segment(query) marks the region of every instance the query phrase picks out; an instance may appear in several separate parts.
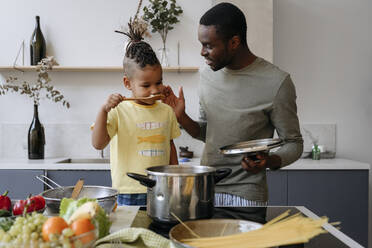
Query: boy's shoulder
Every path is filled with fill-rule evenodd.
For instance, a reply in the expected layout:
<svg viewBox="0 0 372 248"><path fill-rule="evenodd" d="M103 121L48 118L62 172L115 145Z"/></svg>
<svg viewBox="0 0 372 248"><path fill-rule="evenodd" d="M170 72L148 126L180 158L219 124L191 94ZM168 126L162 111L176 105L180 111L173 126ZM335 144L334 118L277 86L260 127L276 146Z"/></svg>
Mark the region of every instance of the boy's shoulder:
<svg viewBox="0 0 372 248"><path fill-rule="evenodd" d="M175 114L173 108L167 104L163 103L159 101L158 103L159 107L160 108L164 110L162 111L165 111L169 113L169 115L174 115L175 117Z"/></svg>
<svg viewBox="0 0 372 248"><path fill-rule="evenodd" d="M163 108L169 111L170 110L174 111L173 110L172 107L169 106L169 105L159 101L157 103L161 109L162 108Z"/></svg>

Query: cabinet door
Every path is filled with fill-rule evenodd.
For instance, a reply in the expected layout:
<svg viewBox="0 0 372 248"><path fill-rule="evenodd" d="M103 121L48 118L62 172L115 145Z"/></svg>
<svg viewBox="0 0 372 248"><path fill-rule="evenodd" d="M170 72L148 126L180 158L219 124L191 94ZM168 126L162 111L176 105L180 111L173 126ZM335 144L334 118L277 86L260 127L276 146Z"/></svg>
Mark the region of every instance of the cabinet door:
<svg viewBox="0 0 372 248"><path fill-rule="evenodd" d="M368 236L368 170L332 170L312 171L288 171L288 205L304 206L319 216L329 216L330 222L341 221L341 231L364 246L367 246Z"/></svg>
<svg viewBox="0 0 372 248"><path fill-rule="evenodd" d="M267 171L267 180L269 195L269 202L268 200L269 205L274 206L286 206L287 204L287 171L282 171L279 170L275 171Z"/></svg>
<svg viewBox="0 0 372 248"><path fill-rule="evenodd" d="M71 186L75 185L80 178L84 180L84 185L92 185L107 186L112 187L110 171L108 170L94 170L96 171L88 170L47 170L47 176L51 179L57 183L62 186Z"/></svg>
<svg viewBox="0 0 372 248"><path fill-rule="evenodd" d="M44 191L44 184L35 178L38 175L43 175L44 171L42 170L14 170L2 169L0 172L0 195L7 190L9 191L9 197L12 199L25 199L30 194L36 195Z"/></svg>

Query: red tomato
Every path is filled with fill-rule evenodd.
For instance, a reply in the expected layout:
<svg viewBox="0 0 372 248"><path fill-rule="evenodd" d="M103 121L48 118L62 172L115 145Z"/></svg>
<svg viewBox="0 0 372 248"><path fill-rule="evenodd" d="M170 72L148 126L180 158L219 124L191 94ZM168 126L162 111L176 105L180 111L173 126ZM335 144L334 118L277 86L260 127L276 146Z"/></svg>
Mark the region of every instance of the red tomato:
<svg viewBox="0 0 372 248"><path fill-rule="evenodd" d="M42 196L38 195L36 196L32 196L25 200L21 200L17 201L15 205L13 207L13 213L14 215L18 215L23 214L24 208L27 207L27 213L39 210L44 209L45 205L45 200Z"/></svg>
<svg viewBox="0 0 372 248"><path fill-rule="evenodd" d="M27 208L27 212L30 212L40 210L44 208L45 206L45 200L42 196L38 195L30 197L26 200Z"/></svg>
<svg viewBox="0 0 372 248"><path fill-rule="evenodd" d="M21 200L17 201L13 207L13 214L15 215L19 215L23 213L24 208L26 204L26 200Z"/></svg>
<svg viewBox="0 0 372 248"><path fill-rule="evenodd" d="M9 191L4 191L6 192L2 195L0 195L0 210L5 210L10 211L11 209L11 201L9 197L7 196L8 192Z"/></svg>

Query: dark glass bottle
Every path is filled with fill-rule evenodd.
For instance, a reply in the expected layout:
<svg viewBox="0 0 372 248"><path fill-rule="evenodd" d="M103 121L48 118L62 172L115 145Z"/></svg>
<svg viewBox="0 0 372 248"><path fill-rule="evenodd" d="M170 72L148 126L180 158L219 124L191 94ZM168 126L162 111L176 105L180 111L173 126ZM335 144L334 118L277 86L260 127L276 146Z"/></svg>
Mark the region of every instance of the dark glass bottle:
<svg viewBox="0 0 372 248"><path fill-rule="evenodd" d="M30 61L31 65L37 65L42 59L46 57L46 43L40 28L40 17L36 15L36 25L30 41Z"/></svg>
<svg viewBox="0 0 372 248"><path fill-rule="evenodd" d="M44 128L42 124L40 123L38 115L38 105L34 105L34 114L33 119L28 132L28 158L31 159L44 159L44 153L45 137Z"/></svg>

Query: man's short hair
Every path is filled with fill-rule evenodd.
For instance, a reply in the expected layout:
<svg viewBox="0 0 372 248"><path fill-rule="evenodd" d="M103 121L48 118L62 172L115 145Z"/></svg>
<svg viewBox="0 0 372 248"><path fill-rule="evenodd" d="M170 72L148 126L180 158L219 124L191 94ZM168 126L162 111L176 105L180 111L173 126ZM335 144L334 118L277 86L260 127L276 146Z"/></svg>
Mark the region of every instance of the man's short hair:
<svg viewBox="0 0 372 248"><path fill-rule="evenodd" d="M243 12L239 8L234 5L230 3L221 3L216 5L207 11L201 18L199 24L203 25L208 26L212 25L216 27L216 31L218 35L226 41L232 38L233 36L237 35L241 38L241 43L243 46L247 46L246 34L247 30L247 26L245 17Z"/></svg>

